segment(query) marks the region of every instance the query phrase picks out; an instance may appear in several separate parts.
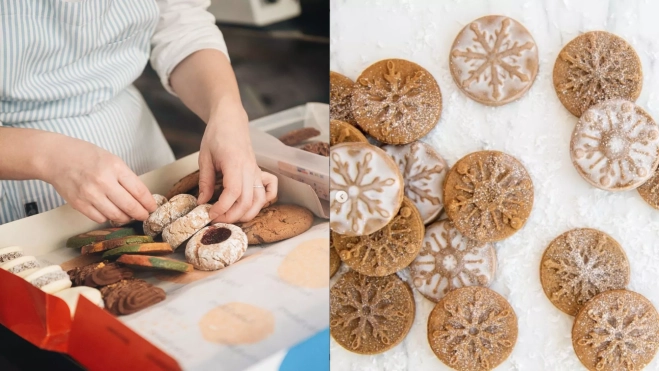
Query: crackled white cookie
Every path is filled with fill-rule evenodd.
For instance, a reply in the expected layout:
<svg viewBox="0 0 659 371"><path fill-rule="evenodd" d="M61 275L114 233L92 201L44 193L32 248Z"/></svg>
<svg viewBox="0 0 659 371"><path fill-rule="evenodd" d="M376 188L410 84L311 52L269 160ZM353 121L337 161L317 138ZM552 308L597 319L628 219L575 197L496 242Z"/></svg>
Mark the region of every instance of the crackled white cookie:
<svg viewBox="0 0 659 371"><path fill-rule="evenodd" d="M203 228L192 237L187 244L185 252L187 262L191 264L198 270L210 271L222 269L238 261L243 255L247 248L247 237L240 227L231 224L217 223L216 224Z"/></svg>
<svg viewBox="0 0 659 371"><path fill-rule="evenodd" d="M425 225L435 220L443 208L443 185L448 169L446 162L430 145L418 141L402 146L387 145L383 148L394 160L398 166L404 179L405 195L412 200L419 211Z"/></svg>
<svg viewBox="0 0 659 371"><path fill-rule="evenodd" d="M410 266L410 274L413 285L421 294L432 301L437 302L449 292L455 289L466 286L489 286L494 278L496 270L496 253L492 243L481 243L463 236L459 232L449 220L445 219L437 222L427 227L422 247L420 253Z"/></svg>
<svg viewBox="0 0 659 371"><path fill-rule="evenodd" d="M158 207L143 224L144 233L149 236L154 237L161 233L167 226L179 218L187 214L197 206L197 200L194 196L187 194L179 194L172 197L169 201Z"/></svg>
<svg viewBox="0 0 659 371"><path fill-rule="evenodd" d="M353 236L367 235L375 232L386 226L397 214L403 199L404 187L402 177L395 162L383 150L366 143L342 143L331 148L330 159L330 213L331 219L330 226L336 233Z"/></svg>
<svg viewBox="0 0 659 371"><path fill-rule="evenodd" d="M651 177L659 162L659 128L650 115L634 103L619 99L614 99L597 104L585 111L573 131L571 143L571 155L574 166L584 179L597 188L613 191L620 191L634 189L638 187Z"/></svg>
<svg viewBox="0 0 659 371"><path fill-rule="evenodd" d="M450 55L449 63L452 75L459 88L470 98L483 104L494 106L499 106L520 98L532 85L538 71L539 60L537 46L529 31L521 24L513 19L504 16L490 15L475 20L463 28L454 41Z"/></svg>

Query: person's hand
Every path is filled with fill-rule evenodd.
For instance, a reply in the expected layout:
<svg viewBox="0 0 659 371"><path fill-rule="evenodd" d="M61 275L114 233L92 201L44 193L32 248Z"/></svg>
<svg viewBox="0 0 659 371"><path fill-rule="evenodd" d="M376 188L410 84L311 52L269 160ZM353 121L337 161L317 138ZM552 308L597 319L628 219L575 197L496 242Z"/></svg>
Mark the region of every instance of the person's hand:
<svg viewBox="0 0 659 371"><path fill-rule="evenodd" d="M155 211L157 205L149 190L135 174L120 158L93 144L73 138L67 138L57 144L57 149L45 160L43 180L53 185L57 192L75 209L97 223L103 223L108 220L125 223L133 219L142 221L148 218L150 212Z"/></svg>
<svg viewBox="0 0 659 371"><path fill-rule="evenodd" d="M198 203L202 204L208 202L212 196L217 172L221 172L223 176L223 185L224 189L218 200L209 211L209 215L214 222L232 223L238 221L245 222L254 218L265 203L274 199L277 193L277 179L274 175L262 172L256 163L249 135L247 114L239 103L222 107L210 118L201 143L199 158L200 178Z"/></svg>

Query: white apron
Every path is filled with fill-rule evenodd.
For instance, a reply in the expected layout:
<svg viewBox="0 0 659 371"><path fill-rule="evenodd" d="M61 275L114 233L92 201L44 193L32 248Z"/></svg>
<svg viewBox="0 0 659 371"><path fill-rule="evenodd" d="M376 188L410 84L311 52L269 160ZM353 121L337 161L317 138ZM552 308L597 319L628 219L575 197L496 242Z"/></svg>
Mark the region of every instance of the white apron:
<svg viewBox="0 0 659 371"><path fill-rule="evenodd" d="M63 134L93 143L121 157L138 175L172 162L174 157L161 131L139 92L131 85L144 69L150 55L150 40L158 20L159 12L155 0L80 0L66 2L62 0L0 0L0 125L12 127L40 129ZM0 224L60 206L65 202L48 183L34 181L0 181Z"/></svg>

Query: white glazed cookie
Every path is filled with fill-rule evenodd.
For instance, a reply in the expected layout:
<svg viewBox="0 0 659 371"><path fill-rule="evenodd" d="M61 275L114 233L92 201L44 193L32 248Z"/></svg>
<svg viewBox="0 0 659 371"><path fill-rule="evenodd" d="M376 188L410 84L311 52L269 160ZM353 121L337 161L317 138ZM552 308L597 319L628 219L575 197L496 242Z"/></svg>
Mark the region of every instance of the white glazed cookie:
<svg viewBox="0 0 659 371"><path fill-rule="evenodd" d="M184 216L177 219L170 224L163 230L162 235L163 240L171 245L175 249L181 245L186 240L192 236L205 226L211 222L208 212L211 208L211 204L204 204L198 206Z"/></svg>
<svg viewBox="0 0 659 371"><path fill-rule="evenodd" d="M382 150L366 143L342 143L331 148L330 159L330 211L331 219L330 226L336 233L353 236L366 235L376 232L388 224L397 213L402 202L404 186L402 177L395 162Z"/></svg>
<svg viewBox="0 0 659 371"><path fill-rule="evenodd" d="M158 194L154 194L152 195L156 203L157 207L159 207L166 203L169 200L163 196ZM110 221L111 226L114 227L119 227L127 225L136 221L132 218L129 222L123 223L114 221Z"/></svg>
<svg viewBox="0 0 659 371"><path fill-rule="evenodd" d="M410 265L410 276L414 287L423 295L436 303L450 291L465 286L481 286L488 287L494 278L496 270L496 253L492 243L480 243L463 236L459 232L448 219L436 222L427 227L421 251L417 257Z"/></svg>
<svg viewBox="0 0 659 371"><path fill-rule="evenodd" d="M446 162L430 145L418 141L402 146L387 145L383 148L394 160L398 166L404 179L405 189L405 195L412 200L419 211L425 225L436 219L443 208L443 185L448 169Z"/></svg>
<svg viewBox="0 0 659 371"><path fill-rule="evenodd" d="M197 206L197 200L194 196L187 194L180 194L173 197L161 206L154 212L150 216L143 224L144 233L149 236L153 237L161 233L165 227L166 227L174 221L190 212L192 210Z"/></svg>
<svg viewBox="0 0 659 371"><path fill-rule="evenodd" d="M530 88L537 74L539 64L537 47L533 38L523 25L513 19L503 16L490 15L480 18L465 26L455 39L450 55L450 69L455 82L464 93L471 98L483 104L494 106L502 105L518 99Z"/></svg>
<svg viewBox="0 0 659 371"><path fill-rule="evenodd" d="M238 227L234 225L222 223L216 223L216 224L203 228L192 237L187 244L185 252L187 262L191 264L198 270L210 271L222 269L236 262L242 257L246 250L248 243L246 234Z"/></svg>
<svg viewBox="0 0 659 371"><path fill-rule="evenodd" d="M638 187L651 177L659 162L659 128L648 113L634 103L619 99L614 99L597 104L585 111L573 131L571 143L571 157L576 169L583 178L597 188L613 191L618 191L634 189Z"/></svg>

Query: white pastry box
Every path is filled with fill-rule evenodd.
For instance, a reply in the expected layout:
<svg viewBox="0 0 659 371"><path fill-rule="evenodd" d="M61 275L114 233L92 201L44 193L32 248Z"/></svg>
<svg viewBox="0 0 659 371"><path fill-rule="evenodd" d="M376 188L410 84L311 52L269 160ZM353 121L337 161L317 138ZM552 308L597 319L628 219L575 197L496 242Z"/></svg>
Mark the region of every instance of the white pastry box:
<svg viewBox="0 0 659 371"><path fill-rule="evenodd" d="M323 218L328 214L311 186L282 175L259 155L258 164L278 175L279 181L279 202L297 204L309 208L317 217L313 227L302 235L274 244L250 247L244 257L233 265L215 272L194 272L176 275L153 271L138 272L136 276L163 288L167 293L167 300L129 316L115 317L83 298L79 300L75 316L71 319L68 307L62 300L37 289L22 279L0 269L0 323L40 348L66 353L90 370L245 370L295 370L314 354L322 369L328 369L328 338L324 335L329 325L329 225ZM0 226L0 247L18 245L23 247L26 254L36 256L42 264L61 264L64 270L89 263L88 259L80 256L79 250L66 248L65 243L70 236L108 226L96 224L66 205L50 211ZM163 194L180 178L198 169L198 153L141 176L151 192ZM184 245L172 257L184 260ZM264 138L263 132L252 130L258 138Z"/></svg>

